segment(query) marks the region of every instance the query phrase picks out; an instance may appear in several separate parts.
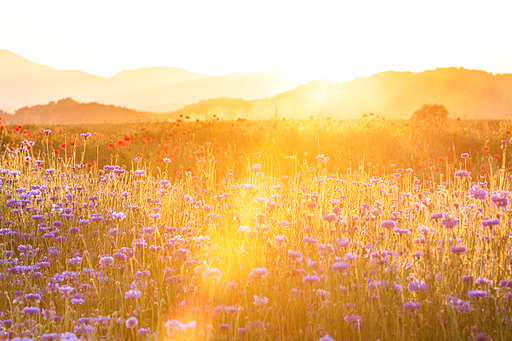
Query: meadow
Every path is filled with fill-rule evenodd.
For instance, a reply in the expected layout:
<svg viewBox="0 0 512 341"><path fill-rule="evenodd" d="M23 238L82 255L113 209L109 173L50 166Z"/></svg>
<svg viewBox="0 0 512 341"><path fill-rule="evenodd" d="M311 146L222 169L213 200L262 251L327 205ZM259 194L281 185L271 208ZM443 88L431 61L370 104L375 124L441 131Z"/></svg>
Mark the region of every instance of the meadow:
<svg viewBox="0 0 512 341"><path fill-rule="evenodd" d="M360 120L338 121L332 119L247 121L222 121L213 117L205 121L191 121L185 117L169 123L143 123L103 126L2 126L0 132L0 340L404 340L512 340L512 251L510 205L512 121L447 121L441 124L411 122L407 120L388 121L370 115Z"/></svg>

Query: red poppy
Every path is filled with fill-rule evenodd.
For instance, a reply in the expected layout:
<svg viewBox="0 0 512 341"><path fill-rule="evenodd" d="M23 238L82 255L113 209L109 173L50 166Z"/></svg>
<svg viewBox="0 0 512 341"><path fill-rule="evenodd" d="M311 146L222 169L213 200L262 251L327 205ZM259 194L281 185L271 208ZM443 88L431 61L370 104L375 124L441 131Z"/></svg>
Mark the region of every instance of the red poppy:
<svg viewBox="0 0 512 341"><path fill-rule="evenodd" d="M116 146L115 145L114 143L108 143L107 146L110 150L112 148Z"/></svg>
<svg viewBox="0 0 512 341"><path fill-rule="evenodd" d="M53 150L53 152L55 155L59 155L60 153L60 151L58 150Z"/></svg>
<svg viewBox="0 0 512 341"><path fill-rule="evenodd" d="M488 151L486 152L490 151L490 147L486 145L482 147L483 152L484 151Z"/></svg>
<svg viewBox="0 0 512 341"><path fill-rule="evenodd" d="M493 158L496 159L500 158L500 155L499 154L495 154L494 153Z"/></svg>
<svg viewBox="0 0 512 341"><path fill-rule="evenodd" d="M66 148L66 144L65 143L61 143L63 144L60 144L60 149L65 149Z"/></svg>

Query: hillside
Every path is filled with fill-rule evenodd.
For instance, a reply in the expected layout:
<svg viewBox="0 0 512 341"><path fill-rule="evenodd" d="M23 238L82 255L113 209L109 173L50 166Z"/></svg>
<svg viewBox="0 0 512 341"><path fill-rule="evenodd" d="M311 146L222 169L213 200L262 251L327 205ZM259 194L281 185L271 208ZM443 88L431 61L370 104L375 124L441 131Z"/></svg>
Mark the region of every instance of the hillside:
<svg viewBox="0 0 512 341"><path fill-rule="evenodd" d="M6 50L0 50L0 109L12 113L18 108L35 105L70 97L80 102L95 102L136 109L142 111L169 112L189 104L213 97L238 97L250 100L272 96L295 87L298 83L285 75L273 73L251 73L243 74L235 73L223 76L212 76L188 71L175 67L152 67L122 71L112 77L106 78L74 70L57 70L48 66L37 64Z"/></svg>
<svg viewBox="0 0 512 341"><path fill-rule="evenodd" d="M372 112L382 117L394 119L399 118L409 118L414 110L419 109L424 103L437 103L445 105L453 118L457 117L471 119L503 119L512 117L512 74L503 74L495 75L482 71L459 68L443 68L416 73L388 71L346 82L314 81L267 99L248 101L227 101L223 99L204 101L183 108L174 113L190 116L216 114L221 117L232 118L242 117L247 118L268 118L274 116L277 107L279 117L304 119L314 116L331 117L340 119L357 118Z"/></svg>
<svg viewBox="0 0 512 341"><path fill-rule="evenodd" d="M215 116L225 119L247 118L252 119L264 119L274 117L285 118L307 119L311 117L330 117L338 119L358 118L365 114L373 113L377 116L390 119L409 118L413 112L426 103L435 103L444 104L449 111L451 118L482 119L504 119L512 117L512 74L494 75L486 72L459 68L445 68L417 73L407 72L385 72L347 82L313 81L272 97L256 100L246 100L236 97L236 92L227 92L231 97L222 97L221 93L215 89L215 84L224 84L226 90L230 85L228 78L221 81L209 78L202 79L203 91L208 91L212 98L197 101L182 108L162 114L97 103L80 103L69 98L46 104L18 109L15 115L2 114L5 123L23 124L30 123L86 123L131 122L139 120L160 120L177 119L180 115L200 120ZM146 89L143 93L156 105L160 105L159 101L161 89L173 89L178 97L191 101L186 95L188 90L201 83L191 80L175 88L171 85ZM244 78L245 74L229 75L235 80L235 84L245 84L249 87L254 77ZM266 75L262 75L261 81L268 79ZM136 105L136 95L132 104ZM236 91L243 92L243 88Z"/></svg>
<svg viewBox="0 0 512 341"><path fill-rule="evenodd" d="M94 124L115 123L145 121L155 121L164 117L154 113L141 112L131 109L124 108L111 105L104 105L96 103L80 103L70 98L66 98L55 102L51 102L45 105L38 105L30 107L25 107L17 110L14 115L4 114L0 114L3 124L18 124L22 125L31 124Z"/></svg>

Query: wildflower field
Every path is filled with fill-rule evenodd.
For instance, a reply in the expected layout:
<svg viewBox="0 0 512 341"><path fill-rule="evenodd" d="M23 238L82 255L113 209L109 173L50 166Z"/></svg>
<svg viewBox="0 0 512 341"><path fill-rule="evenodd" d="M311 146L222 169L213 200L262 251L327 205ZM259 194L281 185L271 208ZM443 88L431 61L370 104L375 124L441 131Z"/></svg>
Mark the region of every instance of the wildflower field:
<svg viewBox="0 0 512 341"><path fill-rule="evenodd" d="M106 126L0 127L0 340L382 340L512 340L511 207L512 121L448 121L441 125L371 119L338 122L328 119L305 121L186 121Z"/></svg>

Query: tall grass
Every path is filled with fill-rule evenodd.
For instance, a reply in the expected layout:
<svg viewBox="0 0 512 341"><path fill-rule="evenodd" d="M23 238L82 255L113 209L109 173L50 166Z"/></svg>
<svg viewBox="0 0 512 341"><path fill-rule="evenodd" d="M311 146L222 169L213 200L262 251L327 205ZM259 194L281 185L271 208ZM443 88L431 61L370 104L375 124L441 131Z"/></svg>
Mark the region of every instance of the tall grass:
<svg viewBox="0 0 512 341"><path fill-rule="evenodd" d="M99 127L43 127L4 128L0 173L0 270L0 339L183 340L462 340L512 340L512 294L508 152L509 122L448 122L444 127L414 127L403 121L363 121L337 122L325 120L306 122L293 121L239 122L184 122L154 125Z"/></svg>

